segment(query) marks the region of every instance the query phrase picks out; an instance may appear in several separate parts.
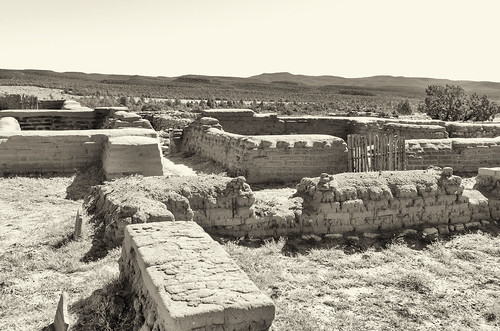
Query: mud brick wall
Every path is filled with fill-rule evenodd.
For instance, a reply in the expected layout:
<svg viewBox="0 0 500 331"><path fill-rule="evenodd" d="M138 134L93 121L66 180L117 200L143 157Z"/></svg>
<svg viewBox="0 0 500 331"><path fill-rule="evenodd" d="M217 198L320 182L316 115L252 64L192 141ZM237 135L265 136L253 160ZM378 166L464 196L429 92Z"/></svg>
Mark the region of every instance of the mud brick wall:
<svg viewBox="0 0 500 331"><path fill-rule="evenodd" d="M100 162L103 149L108 137L119 136L141 136L156 137L156 133L152 130L126 129L121 130L97 130L75 131L28 131L0 132L0 173L9 174L38 173L48 173L52 172L63 173L69 173L79 168L84 168L90 165Z"/></svg>
<svg viewBox="0 0 500 331"><path fill-rule="evenodd" d="M96 129L100 128L99 123L100 118L95 111L88 109L90 110L8 110L0 111L0 117L4 117L8 116L16 118L21 126L21 130L81 130Z"/></svg>
<svg viewBox="0 0 500 331"><path fill-rule="evenodd" d="M246 109L216 109L202 111L203 116L216 118L226 132L244 135L281 135L322 134L336 136L345 140L348 134L362 134L384 132L403 135L408 139L417 139L421 138L432 139L448 138L444 121L429 121L409 120L387 119L367 117L342 117L320 116L279 116L272 114L255 114L252 110Z"/></svg>
<svg viewBox="0 0 500 331"><path fill-rule="evenodd" d="M185 152L191 152L218 162L224 166L233 174L244 175L249 183L268 182L284 182L298 180L305 176L314 176L326 171L336 173L347 171L347 146L343 140L336 137L324 135L307 135L295 136L291 135L277 136L246 136L223 132L216 118L201 118L194 122L184 130L181 146L181 150Z"/></svg>
<svg viewBox="0 0 500 331"><path fill-rule="evenodd" d="M237 178L205 176L195 177L159 177L143 178L133 177L116 180L94 188L86 201L87 209L98 222L102 222L105 229L103 239L110 248L122 244L124 226L131 224L164 221L194 221L211 233L218 234L223 234L230 230L232 234L243 236L252 228L250 220L254 218L255 214L252 208L254 201L254 194L242 176ZM235 232L237 226L239 233Z"/></svg>
<svg viewBox="0 0 500 331"><path fill-rule="evenodd" d="M240 330L255 331L268 330L274 318L275 308L271 299L261 292L242 270L236 265L227 252L194 222L158 222L145 225L127 225L120 261L120 277L132 284L136 315L134 329L165 331L198 330Z"/></svg>
<svg viewBox="0 0 500 331"><path fill-rule="evenodd" d="M233 109L229 110L223 109L216 109L212 110L205 110L201 113L203 117L210 117L218 119L220 123L226 132L229 132L242 135L278 135L287 134L284 121L280 120L275 114L262 114L264 115L255 114L251 109Z"/></svg>
<svg viewBox="0 0 500 331"><path fill-rule="evenodd" d="M500 167L495 167L493 168L479 168L478 174L474 188L483 194L488 201L490 211L491 219L496 220L500 220Z"/></svg>
<svg viewBox="0 0 500 331"><path fill-rule="evenodd" d="M420 169L424 169L430 166L451 167L458 173L476 173L479 168L496 166L500 165L500 137L495 138L472 138L468 139L460 138L424 140L425 139L413 140L407 140L406 150L407 156L407 170Z"/></svg>
<svg viewBox="0 0 500 331"><path fill-rule="evenodd" d="M480 208L475 205L469 204L469 198L463 195L463 189L460 177L452 175L452 171L425 170L421 171L388 172L376 173L328 175L324 174L318 178L304 178L297 188L297 194L304 198L302 214L303 232L322 234L326 233L365 232L381 231L427 225L468 223L482 217L489 218L487 205Z"/></svg>
<svg viewBox="0 0 500 331"><path fill-rule="evenodd" d="M500 123L462 123L446 122L446 130L448 131L450 138L492 138L500 136Z"/></svg>

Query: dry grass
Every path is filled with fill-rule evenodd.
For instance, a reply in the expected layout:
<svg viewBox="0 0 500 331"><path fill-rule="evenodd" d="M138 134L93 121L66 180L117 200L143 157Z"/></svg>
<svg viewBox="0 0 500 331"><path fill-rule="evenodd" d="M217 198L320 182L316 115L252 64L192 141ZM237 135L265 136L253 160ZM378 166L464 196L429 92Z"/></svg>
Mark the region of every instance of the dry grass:
<svg viewBox="0 0 500 331"><path fill-rule="evenodd" d="M272 330L469 330L473 329L500 330L500 238L481 233L457 236L449 241L430 244L425 250L413 250L403 243L395 243L384 249L346 254L344 247L311 250L306 254L291 256L284 254L285 240L271 241L258 248L248 248L229 242L225 247L258 286L274 300L278 311ZM81 262L92 248L92 230L88 222L84 222L84 237L78 241L71 238L75 214L82 201L66 200L68 187L75 188L75 176L45 178L30 178L26 177L0 178L0 330L39 330L45 328L52 322L61 289L67 290L70 300L70 313L76 330L131 330L133 316L128 288L117 281L119 249L112 250L103 258L90 263Z"/></svg>
<svg viewBox="0 0 500 331"><path fill-rule="evenodd" d="M458 236L447 242L437 242L422 250L413 250L403 243L396 243L381 251L370 250L360 253L345 255L343 248L313 249L307 254L291 257L283 254L285 240L271 241L259 248L248 248L232 243L226 245L227 250L256 284L274 300L277 310L273 330L466 330L475 329L500 330L500 238L480 233Z"/></svg>
<svg viewBox="0 0 500 331"><path fill-rule="evenodd" d="M81 260L90 249L92 244L92 230L86 221L84 225L84 237L79 240L72 240L72 235L76 212L82 202L65 199L67 195L66 189L75 181L75 175L65 177L22 177L0 178L0 252L0 330L39 330L48 326L53 320L61 290L67 291L70 299L70 312L73 321L80 320L78 312L82 309L77 304L78 300L90 297L93 291L113 283L118 273L117 261L120 250L111 251L105 258L95 262L85 263Z"/></svg>

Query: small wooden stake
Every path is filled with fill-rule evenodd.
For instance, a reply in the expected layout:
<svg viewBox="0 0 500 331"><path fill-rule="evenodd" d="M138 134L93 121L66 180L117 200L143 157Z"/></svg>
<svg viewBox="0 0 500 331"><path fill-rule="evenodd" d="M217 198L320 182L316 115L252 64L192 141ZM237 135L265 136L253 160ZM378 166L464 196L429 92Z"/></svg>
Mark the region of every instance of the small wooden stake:
<svg viewBox="0 0 500 331"><path fill-rule="evenodd" d="M67 331L69 328L69 319L67 305L68 307L68 297L66 292L62 291L61 295L55 316L54 321L54 329L57 331Z"/></svg>
<svg viewBox="0 0 500 331"><path fill-rule="evenodd" d="M74 236L75 240L76 238L80 238L82 234L82 215L81 209L78 209L77 212L75 220Z"/></svg>

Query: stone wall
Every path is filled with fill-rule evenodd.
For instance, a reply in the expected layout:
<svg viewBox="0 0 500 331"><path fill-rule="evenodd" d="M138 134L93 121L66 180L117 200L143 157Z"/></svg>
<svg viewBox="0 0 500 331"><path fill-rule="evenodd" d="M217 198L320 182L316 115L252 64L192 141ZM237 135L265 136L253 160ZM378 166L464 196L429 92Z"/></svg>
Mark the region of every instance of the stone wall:
<svg viewBox="0 0 500 331"><path fill-rule="evenodd" d="M424 169L430 166L451 167L458 173L476 173L479 168L496 166L500 165L500 137L495 138L474 138L466 139L462 138L442 139L435 139L429 140L425 139L411 140L406 140L407 170Z"/></svg>
<svg viewBox="0 0 500 331"><path fill-rule="evenodd" d="M480 208L469 203L469 198L464 195L460 177L452 175L451 168L444 171L432 170L353 174L327 175L325 174L318 178L304 178L297 188L297 194L304 199L302 214L303 232L322 234L326 233L365 232L373 232L415 227L426 225L444 225L463 224L490 218L488 206L484 205Z"/></svg>
<svg viewBox="0 0 500 331"><path fill-rule="evenodd" d="M20 131L0 132L0 173L7 174L46 173L54 172L61 173L69 173L79 168L83 168L101 162L104 146L110 137L136 136L141 137L151 137L156 138L157 134L153 130L133 129L124 129L120 130L50 131Z"/></svg>
<svg viewBox="0 0 500 331"><path fill-rule="evenodd" d="M130 224L163 221L194 221L210 234L235 237L272 237L306 235L322 235L389 231L410 228L436 227L443 233L474 226L481 222L500 219L500 204L498 200L486 198L477 190L464 190L460 177L452 175L453 170L447 168L426 170L354 174L350 173L305 178L298 184L296 194L286 200L269 201L269 195L263 203L242 177L233 179L219 176L127 178L117 180L95 188L87 200L88 211L105 227L104 241L112 247L121 244L123 237L123 229ZM484 186L496 188L499 180Z"/></svg>
<svg viewBox="0 0 500 331"><path fill-rule="evenodd" d="M274 318L275 308L272 300L261 292L231 258L227 252L194 222L158 222L145 225L131 225L126 228L120 263L120 277L132 283L134 298L134 307L136 314L134 329L166 331L195 330L203 331L214 330L238 330L255 331L268 330Z"/></svg>
<svg viewBox="0 0 500 331"><path fill-rule="evenodd" d="M244 175L249 183L268 182L285 182L299 180L305 176L314 176L326 171L336 173L347 171L347 146L343 140L334 136L320 135L246 136L223 132L217 120L212 118L201 118L190 125L184 131L181 143L181 151L194 153L213 160L225 166L231 174Z"/></svg>

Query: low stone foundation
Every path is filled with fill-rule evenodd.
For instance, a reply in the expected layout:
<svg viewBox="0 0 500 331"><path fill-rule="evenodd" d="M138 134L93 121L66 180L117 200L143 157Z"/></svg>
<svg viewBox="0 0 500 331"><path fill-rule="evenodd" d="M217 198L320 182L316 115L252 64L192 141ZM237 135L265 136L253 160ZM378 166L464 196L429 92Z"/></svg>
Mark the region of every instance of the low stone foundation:
<svg viewBox="0 0 500 331"><path fill-rule="evenodd" d="M182 145L173 149L196 154L216 161L227 168L231 174L245 176L249 183L280 182L299 181L302 177L319 175L323 172L339 173L347 170L347 146L343 140L337 137L325 135L307 135L295 136L291 135L253 136L245 136L229 133L222 130L216 119L210 118L201 118L194 122L185 129L181 140L172 139L171 141Z"/></svg>
<svg viewBox="0 0 500 331"><path fill-rule="evenodd" d="M249 331L268 330L274 318L275 310L273 302L257 288L244 272L233 262L228 253L194 222L161 222L127 226L120 261L120 277L127 279L133 286L135 298L134 307L136 312L135 327L142 330L174 331L181 330L244 330Z"/></svg>

